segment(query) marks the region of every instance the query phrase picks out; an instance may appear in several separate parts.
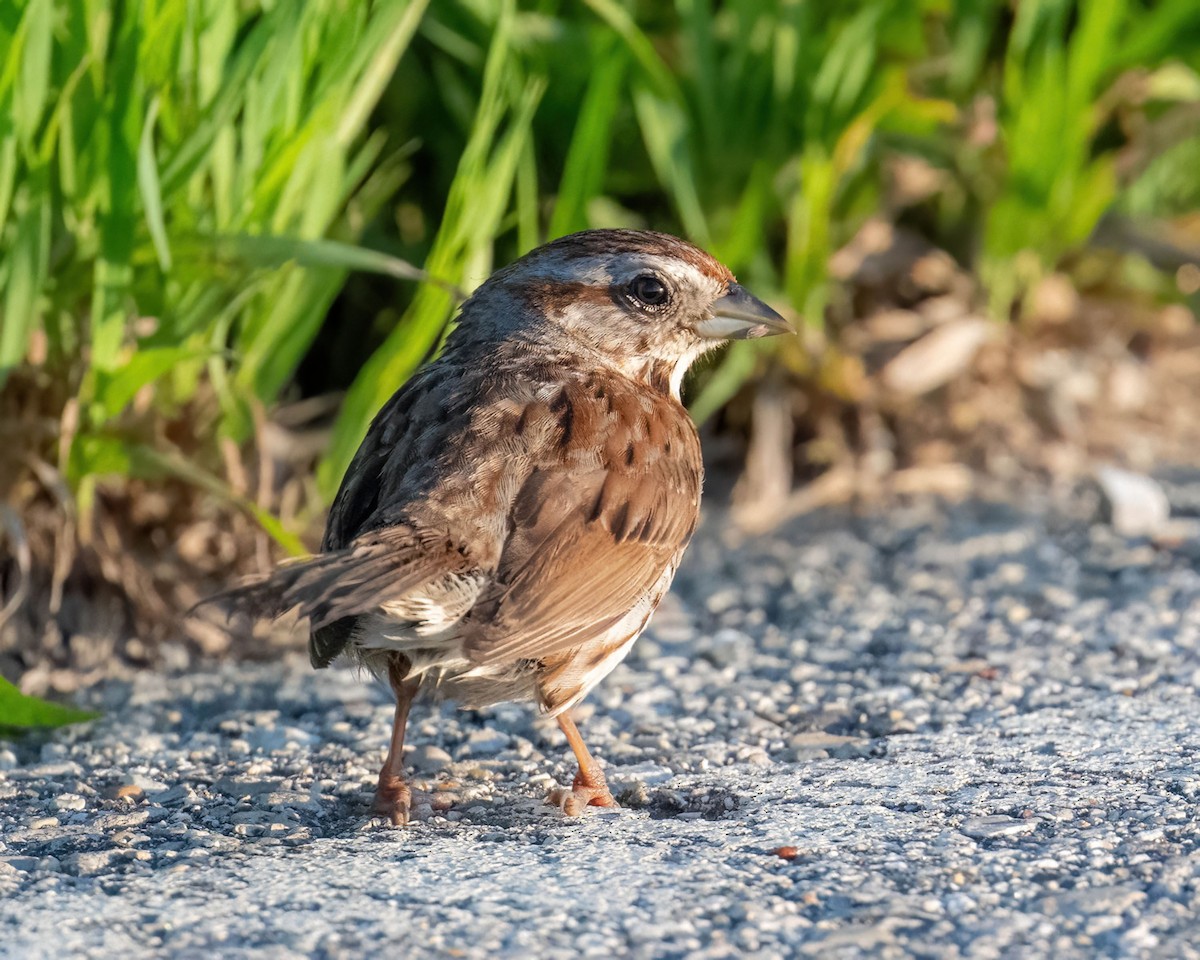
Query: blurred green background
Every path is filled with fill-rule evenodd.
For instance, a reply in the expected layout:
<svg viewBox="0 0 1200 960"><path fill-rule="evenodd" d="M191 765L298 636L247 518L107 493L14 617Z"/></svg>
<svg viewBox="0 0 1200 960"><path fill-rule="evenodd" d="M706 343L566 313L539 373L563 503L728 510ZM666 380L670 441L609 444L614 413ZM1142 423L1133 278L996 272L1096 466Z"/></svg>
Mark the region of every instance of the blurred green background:
<svg viewBox="0 0 1200 960"><path fill-rule="evenodd" d="M1020 323L1031 289L1091 243L1098 227L1134 223L1196 243L1200 188L1200 5L1193 0L880 0L495 2L491 0L319 0L261 3L250 0L0 0L0 462L6 491L32 474L72 503L73 530L86 530L103 484L181 482L247 511L290 552L330 498L374 411L435 348L454 310L453 287L469 291L497 265L556 235L594 226L639 225L676 232L710 249L758 293L816 330L855 310L830 274L830 259L872 216L907 226L979 280L980 306L997 324ZM346 391L318 452L317 479L284 524L231 466L231 450L253 448L275 404ZM696 414L706 418L772 362L799 378L837 380L812 366L800 342L728 354L690 389ZM1155 302L1184 301L1190 292L1171 266L1134 254L1105 280L1128 283ZM916 173L916 189L897 190L899 168Z"/></svg>

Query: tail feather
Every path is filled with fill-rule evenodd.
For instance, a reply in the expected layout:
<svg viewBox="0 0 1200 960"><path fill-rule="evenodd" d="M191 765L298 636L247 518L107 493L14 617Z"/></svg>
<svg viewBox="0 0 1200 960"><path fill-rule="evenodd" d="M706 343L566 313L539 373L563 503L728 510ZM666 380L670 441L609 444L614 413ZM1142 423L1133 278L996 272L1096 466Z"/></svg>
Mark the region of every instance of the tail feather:
<svg viewBox="0 0 1200 960"><path fill-rule="evenodd" d="M419 534L406 527L394 527L359 538L348 547L299 561L284 563L269 576L228 589L201 602L197 607L216 605L228 614L257 619L275 619L294 609L309 620L314 633L346 618L370 612L382 603L405 596L446 575L467 570L470 566L465 556L444 534L439 537Z"/></svg>

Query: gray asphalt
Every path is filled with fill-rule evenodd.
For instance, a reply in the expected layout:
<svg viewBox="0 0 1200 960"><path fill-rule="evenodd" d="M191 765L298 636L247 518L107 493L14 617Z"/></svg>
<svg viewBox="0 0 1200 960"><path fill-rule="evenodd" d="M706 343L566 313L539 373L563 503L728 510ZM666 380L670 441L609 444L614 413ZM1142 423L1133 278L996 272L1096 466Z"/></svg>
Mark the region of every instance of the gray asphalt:
<svg viewBox="0 0 1200 960"><path fill-rule="evenodd" d="M398 831L370 821L366 813L390 718L385 692L347 671L311 672L299 654L274 664L227 664L168 678L149 676L92 692L105 718L34 741L0 743L0 955L8 957L295 957L431 956L836 957L1200 956L1200 710L1200 541L1184 535L1158 545L1114 535L1086 496L1054 504L921 503L862 518L838 510L804 517L765 537L740 542L711 514L651 631L580 712L581 728L626 807L569 820L541 801L555 781L568 782L574 770L557 729L521 705L465 714L436 704L417 709L411 735L418 822Z"/></svg>

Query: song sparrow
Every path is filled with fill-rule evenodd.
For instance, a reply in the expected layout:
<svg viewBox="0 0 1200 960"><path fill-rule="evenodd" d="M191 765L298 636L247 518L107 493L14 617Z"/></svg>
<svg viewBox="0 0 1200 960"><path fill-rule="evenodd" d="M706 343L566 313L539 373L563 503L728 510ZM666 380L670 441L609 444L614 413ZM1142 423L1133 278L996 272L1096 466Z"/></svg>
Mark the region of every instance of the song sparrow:
<svg viewBox="0 0 1200 960"><path fill-rule="evenodd" d="M267 581L232 592L236 605L255 615L278 615L295 607L311 621L310 655L317 668L346 653L389 681L396 697L394 730L372 810L398 824L407 821L411 797L403 776L402 747L408 710L419 691L429 687L469 708L513 700L536 700L561 726L580 764L572 790L551 794L569 813L588 805L616 806L602 773L567 713L624 657L665 594L697 521L703 472L698 435L678 396L683 375L696 357L722 342L791 332L784 319L737 284L729 270L702 250L671 236L645 231L593 230L557 239L497 272L468 299L440 357L420 370L379 412L344 479L330 514L320 556L279 568Z"/></svg>

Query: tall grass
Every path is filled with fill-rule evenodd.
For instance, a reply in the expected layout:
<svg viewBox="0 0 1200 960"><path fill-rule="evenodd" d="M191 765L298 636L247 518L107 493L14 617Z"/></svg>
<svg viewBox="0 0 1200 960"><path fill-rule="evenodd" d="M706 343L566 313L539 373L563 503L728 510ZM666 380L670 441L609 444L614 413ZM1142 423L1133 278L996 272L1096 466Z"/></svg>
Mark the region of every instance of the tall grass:
<svg viewBox="0 0 1200 960"><path fill-rule="evenodd" d="M210 383L220 401L219 431L244 438L253 405L276 399L308 348L350 267L372 267L351 248L319 245L323 237L351 243L406 178L406 146L384 131L367 129L371 113L411 42L428 0L373 3L330 0L256 8L239 2L58 3L26 0L0 15L0 217L3 335L0 339L0 377L5 377L34 348L44 364L68 380L78 426L62 445L58 468L85 505L101 475L160 473L173 465L169 449L149 449L122 429L123 416L137 396L154 387L153 400L165 414L192 399L201 381ZM215 425L197 423L201 435Z"/></svg>
<svg viewBox="0 0 1200 960"><path fill-rule="evenodd" d="M1200 65L1200 6L1182 1L1150 4L1121 0L1077 4L1064 0L1019 4L1005 48L998 89L1001 151L993 182L980 185L985 208L980 269L994 313L1006 315L1012 303L1066 254L1081 247L1130 184L1120 182L1118 151L1128 146L1131 130L1121 131L1122 121L1140 113L1140 121L1153 126L1178 97L1197 101L1196 72ZM1194 125L1189 139L1195 144L1200 127ZM1162 205L1151 204L1151 213L1162 212ZM1184 82L1172 90L1172 76Z"/></svg>
<svg viewBox="0 0 1200 960"><path fill-rule="evenodd" d="M354 378L319 473L320 492L329 498L377 407L437 345L455 307L451 287L471 288L494 266L548 237L591 226L641 224L680 232L707 246L777 304L819 327L837 296L826 269L831 254L886 203L888 159L914 155L942 173L942 186L930 199L929 238L980 272L995 316L1008 317L1032 282L1084 245L1100 219L1115 208L1152 218L1192 208L1200 131L1186 120L1200 101L1200 6L1193 1L861 0L845 3L685 0L494 3L489 0L315 0L267 4L232 0L75 1L0 0L0 377L32 362L67 383L68 431L56 454L59 468L85 505L99 477L173 471L220 486L161 435L151 441L128 425L135 401L171 416L211 392L217 410L188 424L201 439L248 437L256 408L283 397L317 336L348 327ZM713 413L763 360L750 345L731 353L696 401L697 416ZM992 135L979 136L979 111L996 117ZM365 323L354 311L365 300L376 305ZM363 284L363 271L392 279Z"/></svg>

